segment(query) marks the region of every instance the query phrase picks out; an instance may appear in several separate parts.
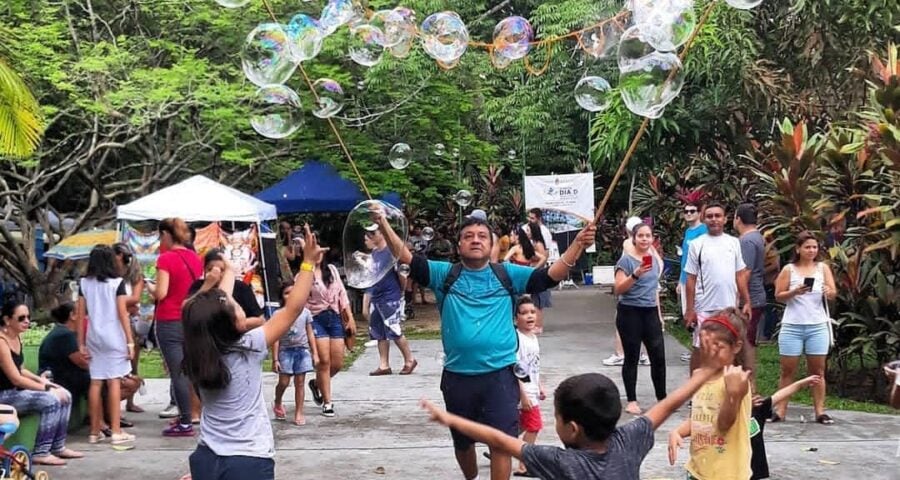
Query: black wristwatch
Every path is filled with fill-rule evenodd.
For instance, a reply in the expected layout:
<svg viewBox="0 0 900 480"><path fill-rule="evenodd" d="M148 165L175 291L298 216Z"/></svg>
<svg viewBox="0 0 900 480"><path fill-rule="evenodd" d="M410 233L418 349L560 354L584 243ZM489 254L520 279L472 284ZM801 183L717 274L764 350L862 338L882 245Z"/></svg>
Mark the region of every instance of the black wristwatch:
<svg viewBox="0 0 900 480"><path fill-rule="evenodd" d="M640 277L638 276L634 273L632 273L631 276L635 281L639 280Z"/></svg>

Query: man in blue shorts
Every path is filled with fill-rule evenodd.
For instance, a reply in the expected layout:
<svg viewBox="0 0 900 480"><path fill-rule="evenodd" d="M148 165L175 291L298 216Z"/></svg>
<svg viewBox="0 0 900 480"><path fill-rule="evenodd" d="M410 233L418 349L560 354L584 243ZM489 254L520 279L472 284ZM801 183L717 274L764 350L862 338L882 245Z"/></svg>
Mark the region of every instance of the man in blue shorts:
<svg viewBox="0 0 900 480"><path fill-rule="evenodd" d="M513 297L525 293L538 293L552 287L565 278L584 250L594 242L596 227L592 224L580 232L567 251L549 268L536 269L507 263L491 265L490 256L493 244L493 233L489 224L481 218L467 217L460 228L458 246L461 264L428 260L422 255L413 255L392 229L381 211L374 210L373 215L391 251L400 263L409 264L411 278L435 291L441 318L441 332L445 358L441 387L447 410L462 417L494 427L512 436L518 436L518 403L520 395L518 380L513 373L518 343L513 321ZM478 479L474 440L451 428L456 459L466 480ZM491 449L491 480L508 480L511 472L511 456Z"/></svg>
<svg viewBox="0 0 900 480"><path fill-rule="evenodd" d="M392 371L389 360L390 341L394 341L403 356L404 366L400 371L400 375L410 375L417 366L417 362L410 349L408 341L402 332L401 322L404 314L404 301L403 297L404 283L396 270L391 269L381 280L367 290L363 308L368 317L370 338L377 341L380 364L378 368L370 372L370 376L391 375ZM392 262L393 258L384 238L377 225L374 224L366 228L365 241L367 248L372 250L372 259L377 271Z"/></svg>

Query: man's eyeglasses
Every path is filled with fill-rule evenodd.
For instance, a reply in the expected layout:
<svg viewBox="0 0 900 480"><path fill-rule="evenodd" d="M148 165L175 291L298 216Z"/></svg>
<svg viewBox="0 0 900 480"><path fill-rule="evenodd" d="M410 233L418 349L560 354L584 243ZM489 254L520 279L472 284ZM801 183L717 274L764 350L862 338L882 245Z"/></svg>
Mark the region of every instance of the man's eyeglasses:
<svg viewBox="0 0 900 480"><path fill-rule="evenodd" d="M21 322L30 321L31 317L30 315L21 315L16 318L18 322Z"/></svg>
<svg viewBox="0 0 900 480"><path fill-rule="evenodd" d="M694 208L685 208L684 211L685 214L694 214L698 212L698 209Z"/></svg>

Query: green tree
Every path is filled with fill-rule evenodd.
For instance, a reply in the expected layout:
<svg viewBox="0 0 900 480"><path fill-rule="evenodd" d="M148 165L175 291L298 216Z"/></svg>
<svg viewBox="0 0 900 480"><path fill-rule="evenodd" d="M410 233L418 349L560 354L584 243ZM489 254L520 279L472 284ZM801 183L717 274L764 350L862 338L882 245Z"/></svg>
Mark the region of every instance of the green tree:
<svg viewBox="0 0 900 480"><path fill-rule="evenodd" d="M0 157L6 156L22 158L30 156L38 146L43 129L38 104L28 87L11 65L15 58L14 51L10 47L14 45L12 31L0 27Z"/></svg>

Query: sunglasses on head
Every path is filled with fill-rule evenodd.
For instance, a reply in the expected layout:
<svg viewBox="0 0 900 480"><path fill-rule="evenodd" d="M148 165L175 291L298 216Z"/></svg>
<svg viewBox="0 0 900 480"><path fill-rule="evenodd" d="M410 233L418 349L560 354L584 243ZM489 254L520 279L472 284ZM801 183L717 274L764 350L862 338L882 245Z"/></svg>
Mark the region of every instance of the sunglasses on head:
<svg viewBox="0 0 900 480"><path fill-rule="evenodd" d="M684 211L685 214L693 214L698 212L698 209L694 208L685 208Z"/></svg>

